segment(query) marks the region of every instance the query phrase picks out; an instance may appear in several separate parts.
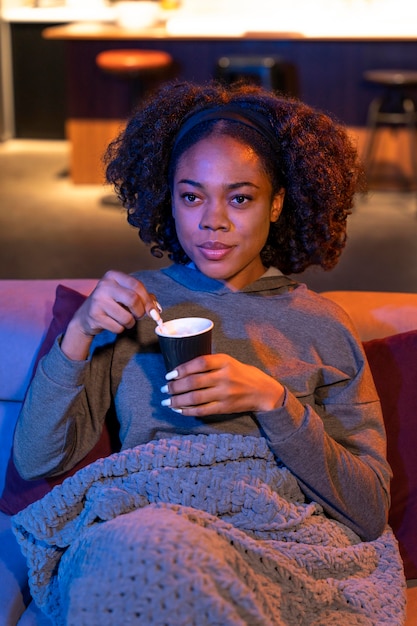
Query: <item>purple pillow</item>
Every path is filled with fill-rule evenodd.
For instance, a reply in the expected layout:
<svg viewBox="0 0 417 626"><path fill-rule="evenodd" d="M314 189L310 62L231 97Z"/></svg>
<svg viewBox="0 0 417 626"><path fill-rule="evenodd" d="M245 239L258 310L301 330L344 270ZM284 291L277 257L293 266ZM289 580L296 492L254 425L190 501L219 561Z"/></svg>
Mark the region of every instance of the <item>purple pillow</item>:
<svg viewBox="0 0 417 626"><path fill-rule="evenodd" d="M397 538L407 579L417 579L417 329L387 337L364 342L364 347L380 398L387 435L387 457L393 471L393 478L391 484L391 504L389 516L389 522Z"/></svg>
<svg viewBox="0 0 417 626"><path fill-rule="evenodd" d="M117 427L115 418L109 415L102 432L100 439L88 455L71 470L58 476L30 481L23 480L16 469L11 455L8 464L3 492L0 498L0 511L10 515L14 515L36 500L40 499L55 486L84 466L98 459L109 455L120 447L117 432ZM53 318L38 353L34 368L33 374L40 359L50 350L57 336L65 331L68 324L77 310L85 300L86 296L63 285L57 285L56 296L53 308Z"/></svg>

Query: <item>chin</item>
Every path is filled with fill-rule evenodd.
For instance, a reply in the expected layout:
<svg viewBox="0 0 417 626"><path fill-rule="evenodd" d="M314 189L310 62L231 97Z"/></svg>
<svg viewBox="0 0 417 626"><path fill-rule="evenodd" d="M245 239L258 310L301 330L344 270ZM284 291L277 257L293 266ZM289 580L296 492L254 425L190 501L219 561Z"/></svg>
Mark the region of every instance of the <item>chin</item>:
<svg viewBox="0 0 417 626"><path fill-rule="evenodd" d="M206 275L213 278L217 278L219 280L225 280L231 273L225 269L225 264L218 261L208 261L204 259L198 261L194 260L194 263L199 270Z"/></svg>

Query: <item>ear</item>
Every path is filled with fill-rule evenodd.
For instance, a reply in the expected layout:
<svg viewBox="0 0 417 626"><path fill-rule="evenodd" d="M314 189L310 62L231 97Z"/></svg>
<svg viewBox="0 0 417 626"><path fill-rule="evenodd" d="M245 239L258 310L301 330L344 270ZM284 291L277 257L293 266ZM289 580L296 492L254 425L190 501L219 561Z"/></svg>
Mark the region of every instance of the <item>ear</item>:
<svg viewBox="0 0 417 626"><path fill-rule="evenodd" d="M275 222L278 220L282 210L285 195L285 191L283 188L276 194L275 194L272 200L270 212L270 221Z"/></svg>

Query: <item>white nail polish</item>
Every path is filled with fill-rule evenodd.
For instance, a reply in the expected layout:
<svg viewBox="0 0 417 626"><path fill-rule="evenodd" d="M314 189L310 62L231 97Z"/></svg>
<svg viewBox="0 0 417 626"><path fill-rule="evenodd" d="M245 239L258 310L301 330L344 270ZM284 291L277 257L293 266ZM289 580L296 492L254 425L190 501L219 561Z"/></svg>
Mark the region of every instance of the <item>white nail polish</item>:
<svg viewBox="0 0 417 626"><path fill-rule="evenodd" d="M168 399L164 399L161 401L161 405L166 407L170 407L171 403L171 398L166 398Z"/></svg>
<svg viewBox="0 0 417 626"><path fill-rule="evenodd" d="M183 413L182 409L178 408L171 408L171 410L177 413L181 414Z"/></svg>
<svg viewBox="0 0 417 626"><path fill-rule="evenodd" d="M165 379L168 381L172 380L178 377L178 372L176 369L171 371L166 374Z"/></svg>
<svg viewBox="0 0 417 626"><path fill-rule="evenodd" d="M170 392L168 390L168 385L165 385L160 388L161 393L166 393Z"/></svg>
<svg viewBox="0 0 417 626"><path fill-rule="evenodd" d="M157 322L162 321L160 315L156 309L151 309L149 312L149 316L151 317L153 321Z"/></svg>
<svg viewBox="0 0 417 626"><path fill-rule="evenodd" d="M158 301L156 301L155 304L156 307L160 314L161 312L162 314L162 309L163 311L162 307Z"/></svg>

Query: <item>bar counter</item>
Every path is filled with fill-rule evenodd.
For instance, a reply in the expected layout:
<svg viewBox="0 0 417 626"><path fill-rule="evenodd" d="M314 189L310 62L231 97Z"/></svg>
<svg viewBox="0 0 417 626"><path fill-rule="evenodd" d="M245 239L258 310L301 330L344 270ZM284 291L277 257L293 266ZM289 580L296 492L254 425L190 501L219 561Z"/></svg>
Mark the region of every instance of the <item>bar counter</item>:
<svg viewBox="0 0 417 626"><path fill-rule="evenodd" d="M114 23L88 22L54 26L44 29L43 36L48 39L64 40L67 44L70 79L74 71L83 96L90 91L91 79L98 80L94 61L96 54L106 48L133 47L167 50L179 64L181 76L185 79L201 81L209 79L212 75L218 58L225 55L244 54L277 55L294 64L298 72L299 96L309 104L334 114L344 123L354 126L365 125L367 107L375 92L375 88L366 85L363 79L363 72L370 69L387 68L417 69L417 36L375 35L305 35L295 32L248 32L241 36L232 36L215 34L197 35L192 34L172 35L163 27L139 31L121 28ZM84 115L88 113L80 102L72 102L70 115ZM95 89L100 88L99 82L94 84ZM81 67L83 76L79 76Z"/></svg>
<svg viewBox="0 0 417 626"><path fill-rule="evenodd" d="M369 69L386 68L417 69L417 37L388 35L325 35L308 36L295 32L247 32L243 35L211 34L170 34L163 26L142 31L121 28L113 23L75 23L47 28L43 30L43 38L65 41L67 57L68 87L68 134L73 144L78 144L82 136L95 125L98 142L98 154L119 128L126 116L126 102L128 98L128 86L125 81L104 75L96 66L95 57L104 49L121 48L161 49L171 54L179 68L179 76L186 80L204 82L213 76L217 59L230 55L272 55L280 57L295 67L298 79L298 96L305 102L330 114L349 127L364 129L369 102L379 93L378 88L365 82L362 74ZM82 156L82 150L78 150L72 166L74 182L97 182L97 176ZM99 128L100 124L108 129L103 133Z"/></svg>
<svg viewBox="0 0 417 626"><path fill-rule="evenodd" d="M303 33L300 29L269 30L264 26L258 30L251 30L247 27L230 27L226 26L210 31L210 24L204 28L204 21L198 29L191 30L191 25L186 24L182 30L177 24L171 28L167 25L162 24L143 30L123 28L118 25L113 18L99 21L84 20L46 28L43 35L47 38L73 40L97 39L108 40L117 39L135 40L139 38L196 39L227 39L235 37L242 39L303 39L324 41L328 40L335 41L380 41L384 42L405 41L417 41L417 27L412 29L396 28L361 29L358 24L355 29L345 28L322 29L316 28Z"/></svg>

